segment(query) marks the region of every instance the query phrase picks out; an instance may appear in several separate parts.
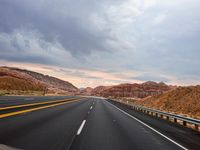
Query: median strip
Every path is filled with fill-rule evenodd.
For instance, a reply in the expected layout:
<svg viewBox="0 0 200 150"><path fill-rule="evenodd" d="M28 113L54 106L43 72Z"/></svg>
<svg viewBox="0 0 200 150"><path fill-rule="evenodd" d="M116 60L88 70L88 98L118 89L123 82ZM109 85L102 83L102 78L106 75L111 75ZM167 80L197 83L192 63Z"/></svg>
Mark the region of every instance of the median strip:
<svg viewBox="0 0 200 150"><path fill-rule="evenodd" d="M58 102L58 103L45 106L38 107L24 110L13 112L0 115L0 119L3 118L4 118L17 115L30 112L43 109L52 107L57 106L64 104L78 101L84 98L79 98L81 99L76 99L69 101L62 102Z"/></svg>
<svg viewBox="0 0 200 150"><path fill-rule="evenodd" d="M51 101L41 102L33 103L29 104L31 103L27 104L17 105L13 106L3 107L0 108L0 112L1 110L5 110L19 108L30 106L35 106L45 104L49 104L59 102L63 102L67 100L71 101L69 100L75 100L75 98L71 98L73 99L67 99L57 100Z"/></svg>

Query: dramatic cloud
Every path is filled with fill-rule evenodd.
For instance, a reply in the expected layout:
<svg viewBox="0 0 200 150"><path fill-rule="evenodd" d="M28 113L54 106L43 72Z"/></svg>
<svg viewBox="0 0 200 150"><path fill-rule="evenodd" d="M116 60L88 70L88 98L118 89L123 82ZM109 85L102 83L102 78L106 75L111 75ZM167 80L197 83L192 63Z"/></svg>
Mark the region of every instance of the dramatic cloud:
<svg viewBox="0 0 200 150"><path fill-rule="evenodd" d="M81 80L85 80L76 84L79 86L87 86L87 84L94 86L101 84L113 84L125 82L136 82L149 80L162 81L173 84L200 84L200 69L197 68L200 66L199 56L200 58L200 2L197 0L137 0L104 0L100 1L94 0L78 0L74 1L70 0L42 0L36 2L32 0L0 0L0 59L6 64L14 63L41 64L42 68L52 66L52 69L57 67L64 69L62 76L64 79L64 74L74 81ZM77 76L76 80L71 76ZM89 83L83 82L87 80Z"/></svg>
<svg viewBox="0 0 200 150"><path fill-rule="evenodd" d="M79 0L76 5L76 2L62 0L58 1L52 0L46 0L38 2L33 1L19 0L14 1L10 0L2 0L1 2L0 9L1 27L0 31L7 33L11 33L17 30L27 30L31 32L34 31L38 32L40 35L40 39L50 43L59 42L64 48L64 49L69 51L75 55L89 53L92 51L97 51L99 50L104 51L108 51L110 47L108 42L115 42L115 38L111 36L108 32L102 32L94 26L94 24L90 18L92 15L93 11L95 11L96 3L91 1L87 3Z"/></svg>

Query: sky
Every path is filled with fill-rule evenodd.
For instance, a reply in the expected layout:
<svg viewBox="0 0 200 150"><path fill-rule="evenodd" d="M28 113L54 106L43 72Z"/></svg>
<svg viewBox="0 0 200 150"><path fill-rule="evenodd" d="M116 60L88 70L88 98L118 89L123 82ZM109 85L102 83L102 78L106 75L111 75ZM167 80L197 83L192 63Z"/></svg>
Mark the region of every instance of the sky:
<svg viewBox="0 0 200 150"><path fill-rule="evenodd" d="M99 85L113 85L123 83L139 83L147 81L166 82L167 84L180 85L195 85L200 84L200 0L86 0L41 0L36 2L35 0L0 0L0 66L5 66L16 67L31 70L50 75L69 81L78 87L95 87Z"/></svg>

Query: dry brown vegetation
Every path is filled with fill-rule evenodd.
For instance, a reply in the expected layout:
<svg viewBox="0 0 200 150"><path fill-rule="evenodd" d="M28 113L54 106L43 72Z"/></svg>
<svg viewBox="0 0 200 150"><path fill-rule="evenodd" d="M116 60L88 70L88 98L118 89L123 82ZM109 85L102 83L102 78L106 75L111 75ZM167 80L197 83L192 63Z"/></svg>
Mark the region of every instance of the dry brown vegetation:
<svg viewBox="0 0 200 150"><path fill-rule="evenodd" d="M135 102L138 104L140 104L147 107L157 109L184 115L197 118L200 118L200 86L191 86L189 87L179 87L173 90L163 94L161 94L154 96L145 98L142 100Z"/></svg>

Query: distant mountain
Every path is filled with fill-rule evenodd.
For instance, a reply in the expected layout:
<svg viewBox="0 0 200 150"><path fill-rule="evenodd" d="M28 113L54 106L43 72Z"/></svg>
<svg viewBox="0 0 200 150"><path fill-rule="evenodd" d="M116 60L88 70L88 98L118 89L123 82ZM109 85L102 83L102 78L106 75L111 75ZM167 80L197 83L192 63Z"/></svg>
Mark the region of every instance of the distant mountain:
<svg viewBox="0 0 200 150"><path fill-rule="evenodd" d="M42 74L27 70L23 70L18 68L4 67L0 67L0 90L5 90L9 91L13 90L30 91L43 91L47 93L65 93L72 94L76 92L77 92L78 88L77 88L72 84L69 82L61 80L57 78Z"/></svg>
<svg viewBox="0 0 200 150"><path fill-rule="evenodd" d="M78 94L80 95L84 95L87 96L91 95L91 94L93 90L93 88L89 87L85 88L82 88L80 89Z"/></svg>
<svg viewBox="0 0 200 150"><path fill-rule="evenodd" d="M142 100L135 102L141 105L143 105L147 107L166 111L180 114L184 114L188 115L192 117L196 117L200 119L200 86L198 85L199 86L180 87L177 88L168 92L154 96L146 98L145 98Z"/></svg>
<svg viewBox="0 0 200 150"><path fill-rule="evenodd" d="M133 84L122 84L114 86L99 86L95 88L86 94L94 95L95 96L112 97L129 97L138 98L142 98L153 95L157 95L163 93L172 89L174 87L169 86L162 82L158 83L150 81L140 84L135 83Z"/></svg>

